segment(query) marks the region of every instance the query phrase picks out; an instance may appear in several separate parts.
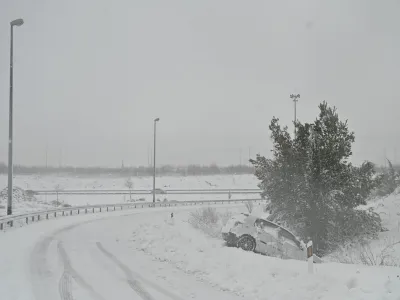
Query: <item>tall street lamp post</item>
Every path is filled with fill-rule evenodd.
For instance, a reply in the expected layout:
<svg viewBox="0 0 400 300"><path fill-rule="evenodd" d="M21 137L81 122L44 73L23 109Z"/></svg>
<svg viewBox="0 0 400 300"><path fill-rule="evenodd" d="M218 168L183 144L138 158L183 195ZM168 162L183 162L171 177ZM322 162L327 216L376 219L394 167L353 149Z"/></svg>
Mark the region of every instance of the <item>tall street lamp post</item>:
<svg viewBox="0 0 400 300"><path fill-rule="evenodd" d="M291 94L290 97L293 101L294 103L294 138L296 138L296 129L297 115L297 111L296 107L299 97L300 99L300 94L294 95L296 94Z"/></svg>
<svg viewBox="0 0 400 300"><path fill-rule="evenodd" d="M13 30L14 26L20 26L24 24L23 19L17 19L10 22L10 30L11 34L10 39L10 83L9 106L9 137L8 146L9 144L8 153L8 192L7 211L7 215L12 215L12 199L13 181L12 183L13 177Z"/></svg>

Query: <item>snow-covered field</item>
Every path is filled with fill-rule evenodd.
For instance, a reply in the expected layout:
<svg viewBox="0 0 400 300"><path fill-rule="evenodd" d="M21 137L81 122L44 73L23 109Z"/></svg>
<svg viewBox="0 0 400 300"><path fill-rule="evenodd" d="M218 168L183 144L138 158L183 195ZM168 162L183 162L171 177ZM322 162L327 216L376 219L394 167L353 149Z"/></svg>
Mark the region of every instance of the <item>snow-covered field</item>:
<svg viewBox="0 0 400 300"><path fill-rule="evenodd" d="M94 177L49 176L40 176L36 175L28 176L17 176L14 177L14 186L27 190L101 190L108 189L115 190L128 189L125 185L127 178L102 176L104 177ZM252 175L218 175L216 176L191 176L183 177L173 176L157 177L156 184L156 188L167 189L257 189L258 180ZM58 195L38 195L28 201L16 197L14 204L13 210L15 214L30 211L41 210L64 204L71 205L87 205L117 203L122 203L130 200L130 195ZM198 195L157 195L157 199L161 201L165 199L169 201L196 200L224 200L228 199L228 194L208 195L196 194ZM131 177L133 184L133 189L141 189L152 190L152 177ZM232 194L230 199L242 199L259 198L259 194ZM132 200L152 201L152 195L132 195ZM7 175L0 175L0 191L4 189L7 185ZM0 216L5 214L6 200L5 198L0 197Z"/></svg>
<svg viewBox="0 0 400 300"><path fill-rule="evenodd" d="M24 189L39 190L54 190L57 186L61 189L126 189L125 183L128 178L106 176L92 177L74 176L41 176L37 175L21 176L14 176L14 184ZM156 178L156 187L167 189L207 189L218 188L222 189L235 188L239 189L244 188L256 189L258 181L254 175L216 175L212 176L165 176ZM133 189L152 189L152 177L131 177L133 184ZM0 175L0 187L7 185L7 175Z"/></svg>
<svg viewBox="0 0 400 300"><path fill-rule="evenodd" d="M400 300L400 245L400 194L370 202L368 207L373 207L381 216L387 231L380 233L378 240L373 240L368 247L361 249L354 247L325 258L326 263L314 265L315 274L309 274L306 261L284 260L260 255L225 246L222 239L208 236L202 231L194 228L187 222L193 207L160 208L74 216L39 222L22 228L15 228L0 234L1 253L0 258L0 299L102 299L148 299L152 300L215 299L325 299ZM208 181L222 188L232 188L232 178L221 177L207 177L165 178L163 182L170 182L172 188L205 188L203 182ZM235 178L235 188L254 188L257 182L254 178L242 176L242 181ZM216 206L218 211L222 214L243 212L247 209L242 205ZM67 188L82 188L97 179L70 179L66 182L72 182ZM115 181L120 185L109 188L123 188L124 179L102 179L105 184ZM366 255L373 263L369 266L362 263L361 255ZM262 214L262 206L255 206L256 214ZM180 182L187 182L185 187L173 185ZM27 183L33 186L39 179ZM50 184L59 182L55 181L42 181ZM170 212L174 212L174 219L170 218Z"/></svg>
<svg viewBox="0 0 400 300"><path fill-rule="evenodd" d="M36 223L26 227L8 231L0 235L1 252L0 261L0 291L3 299L77 299L155 299L159 300L208 299L249 299L361 299L365 300L400 299L400 268L329 263L315 265L315 274L308 274L306 262L273 258L260 255L225 246L221 239L209 237L199 230L193 228L187 223L191 208L176 207L171 209L140 210L68 217ZM219 212L237 213L246 210L242 204L228 207L217 207ZM170 212L174 212L174 220L170 219Z"/></svg>

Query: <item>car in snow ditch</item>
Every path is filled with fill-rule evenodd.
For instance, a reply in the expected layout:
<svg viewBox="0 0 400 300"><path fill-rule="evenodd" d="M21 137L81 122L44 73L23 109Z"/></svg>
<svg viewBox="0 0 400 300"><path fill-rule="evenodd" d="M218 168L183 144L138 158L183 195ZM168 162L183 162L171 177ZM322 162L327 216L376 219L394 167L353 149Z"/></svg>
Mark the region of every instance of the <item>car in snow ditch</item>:
<svg viewBox="0 0 400 300"><path fill-rule="evenodd" d="M267 220L254 216L242 213L242 214L232 217L222 229L222 234L223 238L227 243L229 245L238 247L246 251L251 251L263 254L269 256L278 257L284 259L289 259L306 260L306 247L303 241L300 241L293 233L279 225ZM314 254L313 257L314 263L321 263L322 261L319 257Z"/></svg>

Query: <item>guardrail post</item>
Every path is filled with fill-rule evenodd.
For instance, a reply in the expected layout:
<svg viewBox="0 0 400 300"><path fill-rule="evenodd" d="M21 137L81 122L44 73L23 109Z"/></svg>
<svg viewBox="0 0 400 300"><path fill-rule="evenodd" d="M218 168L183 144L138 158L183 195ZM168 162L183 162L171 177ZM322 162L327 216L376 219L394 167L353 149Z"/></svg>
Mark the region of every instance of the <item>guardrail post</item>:
<svg viewBox="0 0 400 300"><path fill-rule="evenodd" d="M107 211L108 213L109 209L107 206Z"/></svg>
<svg viewBox="0 0 400 300"><path fill-rule="evenodd" d="M114 212L115 210L115 205L114 207Z"/></svg>
<svg viewBox="0 0 400 300"><path fill-rule="evenodd" d="M11 220L10 223L10 227L13 227L13 220Z"/></svg>
<svg viewBox="0 0 400 300"><path fill-rule="evenodd" d="M80 210L78 209L77 213L80 214Z"/></svg>
<svg viewBox="0 0 400 300"><path fill-rule="evenodd" d="M99 211L102 212L102 208L100 207Z"/></svg>
<svg viewBox="0 0 400 300"><path fill-rule="evenodd" d="M92 212L94 213L95 210L93 206Z"/></svg>
<svg viewBox="0 0 400 300"><path fill-rule="evenodd" d="M54 212L54 216L56 219L57 216L57 212Z"/></svg>
<svg viewBox="0 0 400 300"><path fill-rule="evenodd" d="M38 220L39 222L40 220L40 216L39 214L37 218Z"/></svg>
<svg viewBox="0 0 400 300"><path fill-rule="evenodd" d="M70 215L72 215L72 209L70 212Z"/></svg>
<svg viewBox="0 0 400 300"><path fill-rule="evenodd" d="M26 224L28 224L28 217L26 217Z"/></svg>
<svg viewBox="0 0 400 300"><path fill-rule="evenodd" d="M3 230L3 223L0 223L0 230Z"/></svg>
<svg viewBox="0 0 400 300"><path fill-rule="evenodd" d="M32 216L32 223L34 220L34 216Z"/></svg>
<svg viewBox="0 0 400 300"><path fill-rule="evenodd" d="M47 213L46 215L46 219L49 219L49 215Z"/></svg>
<svg viewBox="0 0 400 300"><path fill-rule="evenodd" d="M85 214L87 214L87 208L85 208Z"/></svg>

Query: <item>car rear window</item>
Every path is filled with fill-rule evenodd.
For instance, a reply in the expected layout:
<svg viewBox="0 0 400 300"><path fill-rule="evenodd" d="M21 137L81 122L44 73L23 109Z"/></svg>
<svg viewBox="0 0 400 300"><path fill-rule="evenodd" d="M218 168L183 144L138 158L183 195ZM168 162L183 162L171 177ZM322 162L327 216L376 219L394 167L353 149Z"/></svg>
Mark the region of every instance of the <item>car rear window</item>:
<svg viewBox="0 0 400 300"><path fill-rule="evenodd" d="M263 228L263 230L274 236L276 232L277 233L277 237L282 238L300 247L300 243L292 233L278 225L262 219L257 219L255 222L255 226Z"/></svg>
<svg viewBox="0 0 400 300"><path fill-rule="evenodd" d="M293 234L286 230L287 229L280 228L279 235L280 237L284 237L283 238L293 242L294 243L299 247L300 247L300 243Z"/></svg>
<svg viewBox="0 0 400 300"><path fill-rule="evenodd" d="M267 226L271 228L275 228L274 229L279 227L279 226L275 224L262 219L258 219L256 220L254 225L258 227L263 227Z"/></svg>

